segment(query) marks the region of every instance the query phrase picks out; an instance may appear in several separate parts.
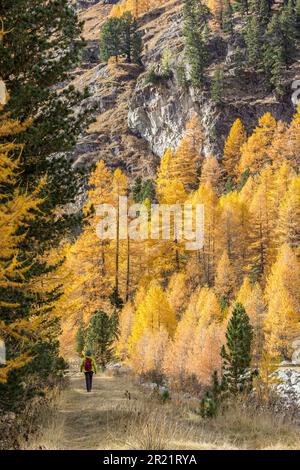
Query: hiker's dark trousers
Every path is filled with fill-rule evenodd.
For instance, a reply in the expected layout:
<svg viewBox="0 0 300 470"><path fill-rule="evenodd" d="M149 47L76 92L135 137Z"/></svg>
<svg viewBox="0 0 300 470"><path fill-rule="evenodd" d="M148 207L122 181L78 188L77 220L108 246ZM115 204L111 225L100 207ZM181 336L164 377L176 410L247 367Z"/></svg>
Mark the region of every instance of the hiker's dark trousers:
<svg viewBox="0 0 300 470"><path fill-rule="evenodd" d="M90 392L92 389L92 383L93 375L93 371L88 371L90 372L85 372L86 386L87 392Z"/></svg>

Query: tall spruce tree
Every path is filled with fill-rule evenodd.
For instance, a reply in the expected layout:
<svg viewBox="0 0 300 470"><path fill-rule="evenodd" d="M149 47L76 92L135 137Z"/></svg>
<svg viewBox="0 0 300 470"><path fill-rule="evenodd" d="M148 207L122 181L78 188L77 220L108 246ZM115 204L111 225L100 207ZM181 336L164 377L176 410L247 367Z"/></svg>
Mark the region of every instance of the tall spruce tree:
<svg viewBox="0 0 300 470"><path fill-rule="evenodd" d="M186 51L186 56L190 70L191 81L193 86L198 87L203 83L204 74L204 70L207 63L208 56L205 41L205 37L209 15L209 10L201 1L195 0L184 0L184 31Z"/></svg>
<svg viewBox="0 0 300 470"><path fill-rule="evenodd" d="M211 91L211 97L214 102L220 106L223 102L223 80L224 74L223 76L223 71L221 68L217 68L215 72L212 80Z"/></svg>
<svg viewBox="0 0 300 470"><path fill-rule="evenodd" d="M282 79L284 72L286 61L284 50L283 38L281 25L280 14L274 14L268 26L265 36L265 43L263 55L263 63L266 75L270 86L280 94L282 93Z"/></svg>
<svg viewBox="0 0 300 470"><path fill-rule="evenodd" d="M126 55L126 61L130 63L132 62L139 63L142 49L142 40L140 32L138 30L138 25L136 20L130 12L125 12L121 18L121 41L122 53Z"/></svg>
<svg viewBox="0 0 300 470"><path fill-rule="evenodd" d="M246 391L251 387L252 377L250 368L251 360L251 346L253 334L253 330L248 316L242 304L238 303L234 306L232 316L227 326L226 339L226 346L223 346L221 352L221 356L223 360L223 387L231 394L235 394Z"/></svg>
<svg viewBox="0 0 300 470"><path fill-rule="evenodd" d="M298 38L299 38L300 34L300 0L296 0L295 5L295 18L296 30Z"/></svg>
<svg viewBox="0 0 300 470"><path fill-rule="evenodd" d="M11 113L12 118L24 121L29 118L34 121L22 135L14 137L14 141L23 143L21 186L26 189L33 187L42 176L47 175L48 182L45 191L45 201L40 210L47 215L41 223L38 219L30 228L27 239L39 240L39 251L43 242L46 246L49 241L53 244L55 238L59 241L72 224L74 217L66 214L62 217L57 217L57 208L73 201L81 181L80 175L73 170L70 160L65 154L75 146L77 137L90 120L89 111L78 112L78 108L86 93L80 93L71 86L66 85L71 69L77 64L84 44L81 38L81 26L73 8L67 0L1 0L0 16L7 32L3 39L3 46L0 50L0 65L1 75L9 91L10 99L3 111ZM57 156L49 158L53 153Z"/></svg>
<svg viewBox="0 0 300 470"><path fill-rule="evenodd" d="M243 13L248 13L249 3L249 1L247 0L235 0L234 3L235 8Z"/></svg>
<svg viewBox="0 0 300 470"><path fill-rule="evenodd" d="M110 316L104 311L97 311L93 316L90 322L87 333L86 341L87 347L91 349L100 363L102 368L104 369L109 361L112 359L113 351L113 344L117 336L117 315L116 313Z"/></svg>
<svg viewBox="0 0 300 470"><path fill-rule="evenodd" d="M6 34L1 37L0 58L0 70L9 92L10 99L1 112L21 122L33 121L22 133L12 135L7 139L21 145L23 150L19 158L20 171L18 179L18 184L21 192L33 191L40 180L46 176L46 181L41 190L42 201L36 217L30 219L27 225L20 228L20 236L18 262L25 264L24 279L28 285L33 278L53 271L57 266L44 262L43 257L50 248L57 246L62 238L73 230L76 217L62 212L61 208L74 200L81 177L72 169L71 162L65 155L73 148L77 136L90 120L88 112L78 113L78 106L85 95L66 85L69 75L69 71L79 60L83 42L80 36L81 28L74 10L67 0L2 0L0 7L0 15ZM24 367L13 372L9 375L7 383L1 385L1 408L19 408L23 400L41 391L49 376L56 377L66 367L59 355L58 337L60 330L58 317L45 322L44 331L47 331L47 339L37 334L32 341L31 349L34 359ZM18 290L12 284L3 294L3 301L16 303L13 311L2 304L0 315L5 322L10 323L29 320L38 309L42 315L50 311L53 304L60 296L59 289L50 289L34 293L30 291Z"/></svg>
<svg viewBox="0 0 300 470"><path fill-rule="evenodd" d="M294 4L294 0L289 0L287 4L283 8L281 12L280 19L280 29L282 45L284 52L285 62L287 66L293 63L295 57L297 36L296 29L296 14Z"/></svg>
<svg viewBox="0 0 300 470"><path fill-rule="evenodd" d="M85 345L86 336L86 332L83 321L81 321L78 329L76 335L76 349L77 353L81 356L82 352L84 351Z"/></svg>
<svg viewBox="0 0 300 470"><path fill-rule="evenodd" d="M108 61L110 57L115 57L116 63L119 57L122 53L122 37L121 39L122 31L122 23L120 18L114 17L110 17L104 24L101 29L100 44L100 51L101 59L106 62Z"/></svg>
<svg viewBox="0 0 300 470"><path fill-rule="evenodd" d="M117 62L120 56L125 56L128 63L134 62L136 63L140 63L140 59L142 48L142 41L137 22L130 12L126 12L120 17L112 17L107 20L102 27L100 38L100 53L102 61L108 61L110 57L115 57Z"/></svg>
<svg viewBox="0 0 300 470"><path fill-rule="evenodd" d="M224 9L222 17L222 28L224 32L231 33L232 35L233 31L233 8L230 0L226 0L225 2Z"/></svg>
<svg viewBox="0 0 300 470"><path fill-rule="evenodd" d="M261 43L262 39L260 25L257 16L249 16L247 19L245 28L244 33L244 37L247 49L248 65L257 67L261 60Z"/></svg>

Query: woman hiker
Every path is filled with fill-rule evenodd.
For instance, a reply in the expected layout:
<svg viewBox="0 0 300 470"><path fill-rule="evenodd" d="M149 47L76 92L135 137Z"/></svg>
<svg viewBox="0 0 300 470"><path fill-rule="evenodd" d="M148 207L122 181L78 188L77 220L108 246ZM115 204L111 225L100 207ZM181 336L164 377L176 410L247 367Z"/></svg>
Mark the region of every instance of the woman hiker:
<svg viewBox="0 0 300 470"><path fill-rule="evenodd" d="M81 373L83 371L85 375L87 392L91 392L92 388L92 385L93 373L97 374L97 368L96 363L94 357L91 352L92 351L86 351L86 352L81 362L80 369Z"/></svg>

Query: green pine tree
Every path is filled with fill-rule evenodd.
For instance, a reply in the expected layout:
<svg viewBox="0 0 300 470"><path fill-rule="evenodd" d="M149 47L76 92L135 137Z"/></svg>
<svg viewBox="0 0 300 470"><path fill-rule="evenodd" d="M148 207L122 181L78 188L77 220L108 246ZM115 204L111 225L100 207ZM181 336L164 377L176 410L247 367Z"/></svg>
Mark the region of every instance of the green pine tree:
<svg viewBox="0 0 300 470"><path fill-rule="evenodd" d="M121 19L116 17L110 17L104 24L101 29L100 42L100 56L103 61L106 62L108 61L110 57L115 57L117 63L119 56L123 53L122 46L122 32L123 27Z"/></svg>
<svg viewBox="0 0 300 470"><path fill-rule="evenodd" d="M224 9L222 17L222 28L224 32L233 34L233 8L230 0L226 0L225 2Z"/></svg>
<svg viewBox="0 0 300 470"><path fill-rule="evenodd" d="M248 65L257 67L260 63L261 59L261 40L262 42L260 25L256 16L249 16L247 19L245 28L244 33L244 37L246 45L247 51Z"/></svg>
<svg viewBox="0 0 300 470"><path fill-rule="evenodd" d="M132 191L134 201L138 203L143 203L147 198L150 202L154 202L156 197L154 185L152 180L147 180L143 181L141 177L139 176L135 179Z"/></svg>
<svg viewBox="0 0 300 470"><path fill-rule="evenodd" d="M77 353L81 356L82 352L83 352L85 347L86 333L84 325L82 321L81 320L76 336L76 349Z"/></svg>
<svg viewBox="0 0 300 470"><path fill-rule="evenodd" d="M211 383L210 387L206 392L203 397L200 403L200 413L203 418L212 418L216 416L218 412L221 403L222 389L222 383L220 385L217 371L214 371L211 377Z"/></svg>
<svg viewBox="0 0 300 470"><path fill-rule="evenodd" d="M223 381L225 389L231 394L236 394L240 392L244 392L249 390L251 386L252 378L250 366L251 362L251 346L253 334L253 330L248 316L242 304L238 303L234 306L232 316L227 326L226 339L226 346L223 346L221 352L221 356L223 360L223 366L222 370L223 374Z"/></svg>
<svg viewBox="0 0 300 470"><path fill-rule="evenodd" d="M207 23L209 16L209 10L203 3L196 0L184 0L184 31L186 55L187 60L190 67L190 72L191 82L194 87L198 87L202 85L204 77L204 70L207 63L208 57L205 41L205 30L207 27Z"/></svg>
<svg viewBox="0 0 300 470"><path fill-rule="evenodd" d="M236 10L240 11L242 13L248 13L249 5L249 1L247 0L235 0L234 2L234 6Z"/></svg>
<svg viewBox="0 0 300 470"><path fill-rule="evenodd" d="M134 62L139 64L142 48L142 41L140 32L138 32L138 27L137 22L130 12L125 12L120 19L121 23L121 53L126 55L126 61L129 63Z"/></svg>
<svg viewBox="0 0 300 470"><path fill-rule="evenodd" d="M137 22L130 12L125 12L120 18L116 17L109 18L104 24L101 29L100 40L100 56L103 61L107 62L110 57L115 57L117 63L120 56L125 56L128 63L134 62L136 63L140 63L140 59L142 48L142 41L140 32L138 30Z"/></svg>
<svg viewBox="0 0 300 470"><path fill-rule="evenodd" d="M81 38L81 27L75 11L68 0L49 1L45 0L2 0L0 6L0 17L7 32L3 39L3 45L0 49L0 63L1 77L5 82L10 94L10 99L2 112L9 112L12 118L22 121L33 117L33 122L24 133L13 137L15 142L25 144L22 156L22 172L19 185L26 190L34 188L41 177L47 175L47 188L42 196L47 196L40 212L48 216L36 220L30 227L27 239L32 238L36 247L37 239L39 252L49 247L49 240L58 242L73 228L74 217L68 214L57 218L57 208L73 201L82 182L82 176L72 167L72 163L66 153L73 149L77 137L85 128L91 119L91 111L78 111L80 103L87 93L80 93L71 86L59 87L59 84L66 83L70 77L70 71L78 64L84 44ZM33 244L29 244L28 251L33 250ZM49 158L51 154L56 154L54 158Z"/></svg>
<svg viewBox="0 0 300 470"><path fill-rule="evenodd" d="M280 39L284 52L285 63L287 66L294 62L296 51L297 34L296 29L296 14L294 6L294 0L289 0L287 4L283 8L281 12L279 20L280 26L280 31L277 31L278 36L277 41Z"/></svg>
<svg viewBox="0 0 300 470"><path fill-rule="evenodd" d="M297 37L299 38L300 34L300 0L296 0L295 7L295 21Z"/></svg>
<svg viewBox="0 0 300 470"><path fill-rule="evenodd" d="M68 86L62 87L70 77L70 71L78 62L82 50L81 27L75 12L67 0L50 1L46 0L17 0L13 1L3 0L0 5L0 17L6 32L0 45L0 63L1 77L5 82L10 94L10 100L1 112L8 113L13 118L22 121L32 118L33 122L26 131L11 137L16 143L25 144L20 160L19 189L24 192L34 190L42 177L47 176L47 181L40 194L44 200L36 217L19 230L23 237L20 247L19 263L26 259L25 280L29 283L35 277L54 270L56 266L49 266L40 260L47 250L58 245L62 238L71 235L80 217L65 213L58 216L58 210L74 200L82 180L81 175L73 169L68 153L72 150L78 135L90 121L89 112L78 112L79 106L85 95ZM10 374L8 382L0 386L0 408L21 407L28 397L43 393L43 387L47 386L47 380L51 377L50 386L65 368L65 363L59 356L59 345L57 339L60 333L60 320L56 318L51 321L45 322L46 342L38 334L30 347L35 359L24 367ZM18 290L12 286L4 291L1 299L15 302L16 306L13 310L5 307L1 308L1 319L8 323L30 318L38 306L45 313L51 310L51 305L60 296L59 289L41 294L35 294ZM7 345L8 355L13 355L15 351L23 351L23 345L16 339Z"/></svg>
<svg viewBox="0 0 300 470"><path fill-rule="evenodd" d="M93 351L93 353L101 365L104 370L108 362L112 359L113 355L113 348L114 342L117 336L117 328L116 313L110 316L106 313L102 311L97 311L93 316L90 322L87 333L86 342L87 347Z"/></svg>
<svg viewBox="0 0 300 470"><path fill-rule="evenodd" d="M223 103L223 73L222 69L218 68L217 68L214 74L211 87L211 97L214 102L219 105Z"/></svg>
<svg viewBox="0 0 300 470"><path fill-rule="evenodd" d="M265 36L265 43L263 55L263 63L266 75L271 88L275 89L278 94L283 94L282 81L286 64L285 50L283 42L283 37L282 33L280 15L278 14L274 14L268 26Z"/></svg>

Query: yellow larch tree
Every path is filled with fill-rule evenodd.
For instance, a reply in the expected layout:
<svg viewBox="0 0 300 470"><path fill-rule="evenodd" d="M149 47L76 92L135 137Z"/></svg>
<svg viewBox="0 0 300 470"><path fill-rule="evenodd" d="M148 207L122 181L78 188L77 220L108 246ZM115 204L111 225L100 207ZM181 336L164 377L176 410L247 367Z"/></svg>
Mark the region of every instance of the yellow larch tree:
<svg viewBox="0 0 300 470"><path fill-rule="evenodd" d="M137 18L146 13L153 8L160 6L161 2L160 0L121 0L120 4L114 5L109 15L115 17L120 17L126 12L131 12L134 17Z"/></svg>
<svg viewBox="0 0 300 470"><path fill-rule="evenodd" d="M199 179L199 172L202 160L203 134L203 129L196 116L193 116L187 124L185 132L183 137L179 143L170 162L170 172L172 178L177 178L183 185L186 191L188 191L197 188Z"/></svg>
<svg viewBox="0 0 300 470"><path fill-rule="evenodd" d="M223 184L222 180L223 176L221 166L215 156L210 155L203 160L201 175L200 179L200 183L203 184L210 183L216 194L221 194Z"/></svg>
<svg viewBox="0 0 300 470"><path fill-rule="evenodd" d="M249 254L250 228L250 215L248 205L237 191L233 191L222 196L219 201L220 211L218 230L218 251L222 253L225 249L226 250L230 259L231 259L236 271L241 276L246 269Z"/></svg>
<svg viewBox="0 0 300 470"><path fill-rule="evenodd" d="M186 368L189 375L194 376L201 385L208 386L211 382L211 377L214 371L221 373L222 362L220 352L222 346L225 340L225 329L223 323L213 322L207 328L203 328L199 323L193 336L191 348L188 356Z"/></svg>
<svg viewBox="0 0 300 470"><path fill-rule="evenodd" d="M201 288L197 301L196 306L197 311L199 312L198 317L198 323L201 328L207 328L210 323L215 322L222 322L223 318L223 313L221 309L219 301L216 294L213 289L206 287Z"/></svg>
<svg viewBox="0 0 300 470"><path fill-rule="evenodd" d="M44 183L43 181L32 194L23 193L18 186L18 175L21 170L20 157L23 146L12 143L1 143L0 148L0 196L1 200L0 211L0 229L1 247L0 270L0 284L2 295L0 299L0 306L4 313L4 317L0 316L0 325L1 339L8 342L15 342L13 357L8 357L5 365L0 368L0 383L5 383L11 370L22 367L31 360L31 347L33 338L40 337L41 323L45 321L45 316L32 313L31 318L17 318L10 320L9 313L21 306L13 301L8 293L11 289L22 290L29 289L26 279L26 263L19 247L23 239L22 231L26 228L28 222L34 220L36 212L43 201L39 195ZM27 127L2 115L0 119L0 135L3 139L9 135L21 132Z"/></svg>
<svg viewBox="0 0 300 470"><path fill-rule="evenodd" d="M277 209L274 205L274 199L272 198L274 187L274 175L272 167L269 165L261 171L258 179L250 206L251 222L251 237L249 249L250 253L249 266L249 270L251 270L255 280L261 279L264 281L276 254L276 241L274 236L274 232L276 224L276 219L275 214Z"/></svg>
<svg viewBox="0 0 300 470"><path fill-rule="evenodd" d="M161 157L160 165L158 169L156 183L156 192L160 201L163 201L164 197L164 193L167 189L170 181L171 181L172 177L170 168L171 166L171 161L173 157L173 156L172 152L170 148L167 148L162 158Z"/></svg>
<svg viewBox="0 0 300 470"><path fill-rule="evenodd" d="M285 243L279 251L277 259L273 266L267 281L266 291L265 295L268 304L268 308L265 320L265 348L268 354L274 358L278 358L282 357L286 359L290 357L290 350L291 342L300 332L300 263L291 247Z"/></svg>
<svg viewBox="0 0 300 470"><path fill-rule="evenodd" d="M257 366L262 358L263 352L264 330L263 332L264 323L264 319L266 311L266 303L264 299L264 295L259 283L251 284L248 276L246 276L236 298L236 302L241 303L244 307L252 325L254 334L252 346L252 353L255 364Z"/></svg>
<svg viewBox="0 0 300 470"><path fill-rule="evenodd" d="M202 271L204 276L204 283L212 286L214 278L216 265L217 247L218 226L219 216L218 198L210 183L200 185L198 190L191 195L189 201L194 207L197 204L204 204L204 245L202 249L197 252L198 260L202 267Z"/></svg>
<svg viewBox="0 0 300 470"><path fill-rule="evenodd" d="M97 226L102 217L97 214L97 207L103 204L114 204L114 199L112 181L112 174L106 167L103 161L100 161L91 175L88 184L89 184L88 197L84 210L86 217L86 223L82 232L70 248L68 259L70 269L75 273L76 281L73 286L72 298L77 293L78 308L87 323L91 316L96 309L107 307L107 299L111 292L114 279L115 270L114 261L114 248L110 240L103 240L98 237L97 232Z"/></svg>
<svg viewBox="0 0 300 470"><path fill-rule="evenodd" d="M290 183L288 190L285 194L280 205L277 230L279 237L279 242L284 243L288 243L299 255L300 239L300 174L296 177L294 177Z"/></svg>
<svg viewBox="0 0 300 470"><path fill-rule="evenodd" d="M188 297L188 291L187 280L185 272L175 272L171 277L168 285L167 292L167 297L170 304L177 316L179 318L184 310L185 310Z"/></svg>
<svg viewBox="0 0 300 470"><path fill-rule="evenodd" d="M242 147L242 153L238 168L239 175L240 175L247 170L256 175L266 164L271 163L270 150L276 129L277 125L275 118L268 112L259 119L258 125L254 130L252 134L247 141Z"/></svg>
<svg viewBox="0 0 300 470"><path fill-rule="evenodd" d="M182 387L187 379L187 373L186 369L187 365L187 361L191 348L192 341L199 318L199 312L196 306L199 293L196 291L191 296L187 308L177 326L174 339L169 342L164 359L164 371L170 379L173 387L177 385Z"/></svg>
<svg viewBox="0 0 300 470"><path fill-rule="evenodd" d="M228 176L232 181L236 181L238 178L237 169L241 156L241 150L247 139L247 135L243 124L241 120L237 119L233 124L231 128L224 147L223 162L226 172Z"/></svg>
<svg viewBox="0 0 300 470"><path fill-rule="evenodd" d="M292 180L295 175L295 171L293 169L290 165L288 161L285 160L280 166L273 166L274 170L275 170L273 178L274 182L272 186L271 197L272 204L274 213L274 219L277 220L279 207L285 194L287 193L290 184Z"/></svg>
<svg viewBox="0 0 300 470"><path fill-rule="evenodd" d="M114 171L112 182L112 190L113 200L114 206L116 210L116 238L112 245L114 245L115 253L115 270L114 293L117 299L120 295L120 278L123 273L121 273L120 268L122 263L121 256L127 258L127 250L128 246L126 242L120 238L121 231L123 231L120 209L119 198L123 196L128 196L128 180L127 176L123 174L119 168ZM127 225L127 219L126 222Z"/></svg>
<svg viewBox="0 0 300 470"><path fill-rule="evenodd" d="M165 354L170 337L167 331L164 327L160 327L160 329L155 331L146 330L140 339L139 338L135 346L135 353L130 358L130 364L133 370L140 375L145 374L154 381L160 380L163 374L163 366Z"/></svg>
<svg viewBox="0 0 300 470"><path fill-rule="evenodd" d="M162 217L157 214L152 216L152 226L157 220L159 224L159 229L153 238L157 238L157 240L149 240L148 245L148 253L150 253L149 264L158 268L160 267L161 272L169 270L180 270L180 261L181 255L184 249L182 238L178 232L174 210L170 216L170 240L161 240L165 226ZM183 182L180 177L176 176L172 169L172 164L174 157L170 149L167 149L161 161L156 182L156 191L160 205L165 204L171 206L176 210L175 206L180 204L180 210L182 209L182 205L187 198L187 194Z"/></svg>
<svg viewBox="0 0 300 470"><path fill-rule="evenodd" d="M134 306L130 300L124 306L121 311L119 315L119 320L118 331L119 329L118 340L116 350L116 355L123 361L127 359L128 355L128 340L131 334L133 324L134 316Z"/></svg>
<svg viewBox="0 0 300 470"><path fill-rule="evenodd" d="M287 131L286 136L286 150L284 153L284 157L289 161L291 165L297 173L299 173L300 163L300 155L299 151L300 145L300 102L298 106L297 112L294 116L292 121Z"/></svg>
<svg viewBox="0 0 300 470"><path fill-rule="evenodd" d="M216 271L215 282L215 289L218 295L222 298L226 299L227 301L232 299L234 294L238 287L238 282L237 275L233 266L229 258L227 251L225 250L222 255L218 263Z"/></svg>
<svg viewBox="0 0 300 470"><path fill-rule="evenodd" d="M276 168L280 166L287 160L288 152L287 153L288 147L288 138L287 131L288 129L287 124L281 121L278 121L276 129L273 138L271 146L269 150L270 159L275 167Z"/></svg>
<svg viewBox="0 0 300 470"><path fill-rule="evenodd" d="M159 331L162 326L167 330L170 336L173 336L176 326L176 318L174 310L171 307L167 299L167 295L159 284L154 281L149 288L145 297L141 302L136 311L131 335L129 339L130 347L132 351L139 340L148 329L152 332Z"/></svg>

